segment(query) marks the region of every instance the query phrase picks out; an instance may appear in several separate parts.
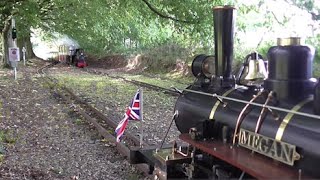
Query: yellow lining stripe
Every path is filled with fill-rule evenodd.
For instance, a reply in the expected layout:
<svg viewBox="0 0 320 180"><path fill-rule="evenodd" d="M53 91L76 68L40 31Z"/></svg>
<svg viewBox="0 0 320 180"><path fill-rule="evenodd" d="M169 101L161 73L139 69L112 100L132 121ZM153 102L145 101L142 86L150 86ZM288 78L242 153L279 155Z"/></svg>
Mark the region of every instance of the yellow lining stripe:
<svg viewBox="0 0 320 180"><path fill-rule="evenodd" d="M217 109L221 102L218 100L217 100L210 113L209 119L211 119L212 120ZM233 91L236 89L233 88L231 89L230 89L223 94L222 93L222 97L223 95L224 97L228 95Z"/></svg>
<svg viewBox="0 0 320 180"><path fill-rule="evenodd" d="M289 123L292 118L294 114L295 113L288 113L284 118L277 131L275 139L279 141L281 141L282 138L286 127L288 123ZM292 111L296 112L306 104L311 101L312 101L312 98L310 97L302 101L293 107L291 110Z"/></svg>

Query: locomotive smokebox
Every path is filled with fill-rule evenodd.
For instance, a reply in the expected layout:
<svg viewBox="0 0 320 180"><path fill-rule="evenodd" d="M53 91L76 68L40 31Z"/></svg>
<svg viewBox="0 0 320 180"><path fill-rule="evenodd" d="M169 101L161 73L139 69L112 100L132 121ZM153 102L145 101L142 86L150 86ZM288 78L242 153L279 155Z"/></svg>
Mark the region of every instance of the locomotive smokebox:
<svg viewBox="0 0 320 180"><path fill-rule="evenodd" d="M232 76L231 71L232 73L233 50L234 32L235 14L235 8L231 6L221 6L213 8L214 24L215 51L215 73L216 77L222 77L224 82L228 82L232 81Z"/></svg>

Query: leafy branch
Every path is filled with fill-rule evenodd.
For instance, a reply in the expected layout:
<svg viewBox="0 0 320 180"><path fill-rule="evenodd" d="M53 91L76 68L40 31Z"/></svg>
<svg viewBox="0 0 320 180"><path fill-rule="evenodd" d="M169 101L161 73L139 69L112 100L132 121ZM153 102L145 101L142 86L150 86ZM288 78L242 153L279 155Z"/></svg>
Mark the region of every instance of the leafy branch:
<svg viewBox="0 0 320 180"><path fill-rule="evenodd" d="M313 20L317 21L320 20L320 9L315 9L314 4L314 2L312 1L293 0L284 0L288 3L298 7L299 8L306 10L307 12L311 14ZM315 12L316 10L317 12L317 13Z"/></svg>
<svg viewBox="0 0 320 180"><path fill-rule="evenodd" d="M191 21L178 19L174 17L164 14L160 12L155 8L146 0L142 0L148 7L151 11L158 15L159 17L173 20L173 21L185 23L194 24L199 23L199 20L195 21Z"/></svg>

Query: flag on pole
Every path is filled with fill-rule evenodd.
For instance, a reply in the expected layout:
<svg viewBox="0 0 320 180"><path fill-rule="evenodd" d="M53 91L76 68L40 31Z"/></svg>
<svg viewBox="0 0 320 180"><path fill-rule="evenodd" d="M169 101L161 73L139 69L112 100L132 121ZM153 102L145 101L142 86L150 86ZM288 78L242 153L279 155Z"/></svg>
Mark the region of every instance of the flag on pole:
<svg viewBox="0 0 320 180"><path fill-rule="evenodd" d="M117 142L120 142L120 139L124 132L129 120L140 121L141 119L142 112L141 111L140 91L139 88L137 92L135 95L126 111L125 116L119 123L115 130L116 134L116 138Z"/></svg>

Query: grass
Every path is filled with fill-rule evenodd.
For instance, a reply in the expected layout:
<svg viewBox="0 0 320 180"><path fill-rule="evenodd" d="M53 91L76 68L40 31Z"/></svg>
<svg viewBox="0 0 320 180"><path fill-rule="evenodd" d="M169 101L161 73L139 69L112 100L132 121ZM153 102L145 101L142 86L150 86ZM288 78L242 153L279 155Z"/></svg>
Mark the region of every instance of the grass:
<svg viewBox="0 0 320 180"><path fill-rule="evenodd" d="M75 121L76 126L77 125L81 125L85 123L86 122L81 119L77 118Z"/></svg>
<svg viewBox="0 0 320 180"><path fill-rule="evenodd" d="M0 143L3 143L5 139L5 135L4 131L0 131Z"/></svg>
<svg viewBox="0 0 320 180"><path fill-rule="evenodd" d="M137 86L130 84L124 82L123 80L119 79L114 79L104 76L105 77L93 75L81 74L77 75L77 76L65 74L60 74L55 77L59 80L59 83L63 84L70 88L75 92L86 92L90 97L95 98L102 98L106 96L112 96L117 104L121 103L121 101L117 99L117 97L125 95L132 95L132 97L138 88L137 87Z"/></svg>
<svg viewBox="0 0 320 180"><path fill-rule="evenodd" d="M168 89L172 87L180 88L181 89L186 87L188 85L183 83L172 80L160 78L151 78L144 76L140 75L136 75L132 76L128 75L126 78L139 81L142 82L151 84L165 88L169 88Z"/></svg>
<svg viewBox="0 0 320 180"><path fill-rule="evenodd" d="M0 133L0 143L3 143L14 144L16 141L17 140L16 137L14 137L13 133L11 131L7 130L1 130Z"/></svg>
<svg viewBox="0 0 320 180"><path fill-rule="evenodd" d="M89 75L84 74L82 75L77 75L76 77L72 75L65 74L61 74L56 77L59 79L59 83L61 83L70 87L77 89L85 90L88 89L93 89L98 93L133 93L137 90L136 86L125 83L120 79L113 79L106 76L102 77L103 76ZM122 89L126 89L123 92Z"/></svg>
<svg viewBox="0 0 320 180"><path fill-rule="evenodd" d="M141 176L137 174L129 174L128 176L127 174L127 179L130 180L137 180L141 179Z"/></svg>
<svg viewBox="0 0 320 180"><path fill-rule="evenodd" d="M88 101L95 101L93 104L105 103L106 100L110 105L110 107L103 107L106 109L112 109L116 111L123 112L130 102L131 99L134 95L139 87L133 84L127 83L120 79L113 79L106 76L102 76L83 74L79 74L75 76L68 74L60 74L55 77L60 81L58 82L65 85L73 91L80 94L84 98ZM174 106L174 102L172 102L172 98L168 99L168 95L158 92L152 90L144 89L144 102L165 107L169 108ZM133 78L149 82L149 81L158 83L157 85L168 88L174 84L159 79L149 78L141 76L135 76L131 78ZM182 87L187 87L184 85L180 85L179 88Z"/></svg>

